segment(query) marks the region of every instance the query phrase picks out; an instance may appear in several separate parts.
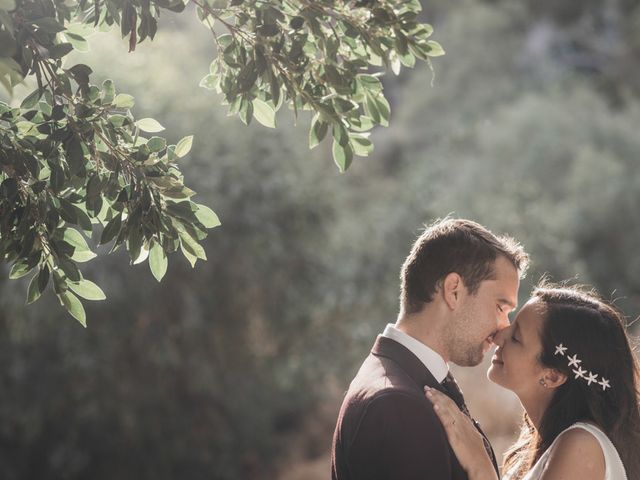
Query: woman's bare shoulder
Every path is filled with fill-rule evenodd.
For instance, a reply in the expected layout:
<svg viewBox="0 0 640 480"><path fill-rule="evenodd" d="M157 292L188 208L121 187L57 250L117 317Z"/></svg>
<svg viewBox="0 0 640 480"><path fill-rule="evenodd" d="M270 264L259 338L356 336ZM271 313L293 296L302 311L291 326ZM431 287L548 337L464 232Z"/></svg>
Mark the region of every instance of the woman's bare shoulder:
<svg viewBox="0 0 640 480"><path fill-rule="evenodd" d="M560 478L568 480L604 480L606 465L603 450L597 438L590 431L580 428L573 428L562 433L556 441L548 463L543 476L543 480Z"/></svg>

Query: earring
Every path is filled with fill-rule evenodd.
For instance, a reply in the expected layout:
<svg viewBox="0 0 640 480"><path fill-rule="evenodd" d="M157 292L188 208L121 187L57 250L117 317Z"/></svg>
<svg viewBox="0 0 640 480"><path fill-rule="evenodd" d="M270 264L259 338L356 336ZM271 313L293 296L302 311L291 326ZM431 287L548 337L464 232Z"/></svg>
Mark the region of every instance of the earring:
<svg viewBox="0 0 640 480"><path fill-rule="evenodd" d="M547 388L548 386L545 381L544 379L540 379L539 382L544 388Z"/></svg>

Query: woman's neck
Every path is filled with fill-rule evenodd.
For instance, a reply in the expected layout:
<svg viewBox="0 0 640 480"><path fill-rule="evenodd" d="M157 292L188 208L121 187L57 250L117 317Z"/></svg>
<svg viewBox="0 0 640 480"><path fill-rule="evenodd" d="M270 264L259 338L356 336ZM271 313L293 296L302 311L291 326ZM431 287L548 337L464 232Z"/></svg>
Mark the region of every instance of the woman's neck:
<svg viewBox="0 0 640 480"><path fill-rule="evenodd" d="M539 431L544 414L550 403L552 395L547 394L543 395L519 396L520 400L523 407L534 426L534 428Z"/></svg>

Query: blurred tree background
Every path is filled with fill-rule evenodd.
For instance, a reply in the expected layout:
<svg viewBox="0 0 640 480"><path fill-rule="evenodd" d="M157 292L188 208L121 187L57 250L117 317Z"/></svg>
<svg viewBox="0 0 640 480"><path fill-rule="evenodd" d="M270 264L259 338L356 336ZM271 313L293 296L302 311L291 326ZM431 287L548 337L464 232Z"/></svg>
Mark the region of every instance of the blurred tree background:
<svg viewBox="0 0 640 480"><path fill-rule="evenodd" d="M640 231L636 210L640 195L640 171L635 167L640 146L637 127L640 123L640 0L458 1L436 0L422 5L448 54L437 62L435 81L426 66L384 80L392 102L391 128L375 132L376 153L366 159L358 158L344 176L334 168L329 144L308 151L305 123L296 128L285 111L275 132L228 117L216 94L194 87L209 68L208 35L190 15L166 17L154 41L130 55L116 33L91 37L90 62L98 74L136 96L136 115L157 117L177 138L195 133L193 152L182 166L185 178L224 222L204 243L210 259L192 270L184 258L172 263L161 285L143 265L129 267L122 253L94 260L87 271L103 288L110 301L86 306L93 325L87 330L68 320L50 292L38 304L24 307L25 283L0 277L0 382L0 469L5 479L271 479L327 479L330 441L342 393L379 332L396 318L399 268L422 224L452 212L518 238L533 256L533 267L521 288L521 301L545 271L557 280L576 276L619 304L632 321L640 312L640 257L635 250ZM514 437L519 409L513 397L482 380L482 367L456 371L472 409L500 450Z"/></svg>

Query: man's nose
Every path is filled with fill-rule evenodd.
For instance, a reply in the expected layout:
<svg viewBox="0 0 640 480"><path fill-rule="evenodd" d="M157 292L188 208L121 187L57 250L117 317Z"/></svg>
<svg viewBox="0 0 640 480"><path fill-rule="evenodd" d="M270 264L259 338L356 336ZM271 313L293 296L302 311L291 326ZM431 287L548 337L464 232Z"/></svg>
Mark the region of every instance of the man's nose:
<svg viewBox="0 0 640 480"><path fill-rule="evenodd" d="M498 331L502 331L510 326L510 322L508 316L506 315L502 315L498 320Z"/></svg>
<svg viewBox="0 0 640 480"><path fill-rule="evenodd" d="M495 334L493 339L493 343L499 346L502 346L506 337L508 330L508 328L502 328Z"/></svg>

